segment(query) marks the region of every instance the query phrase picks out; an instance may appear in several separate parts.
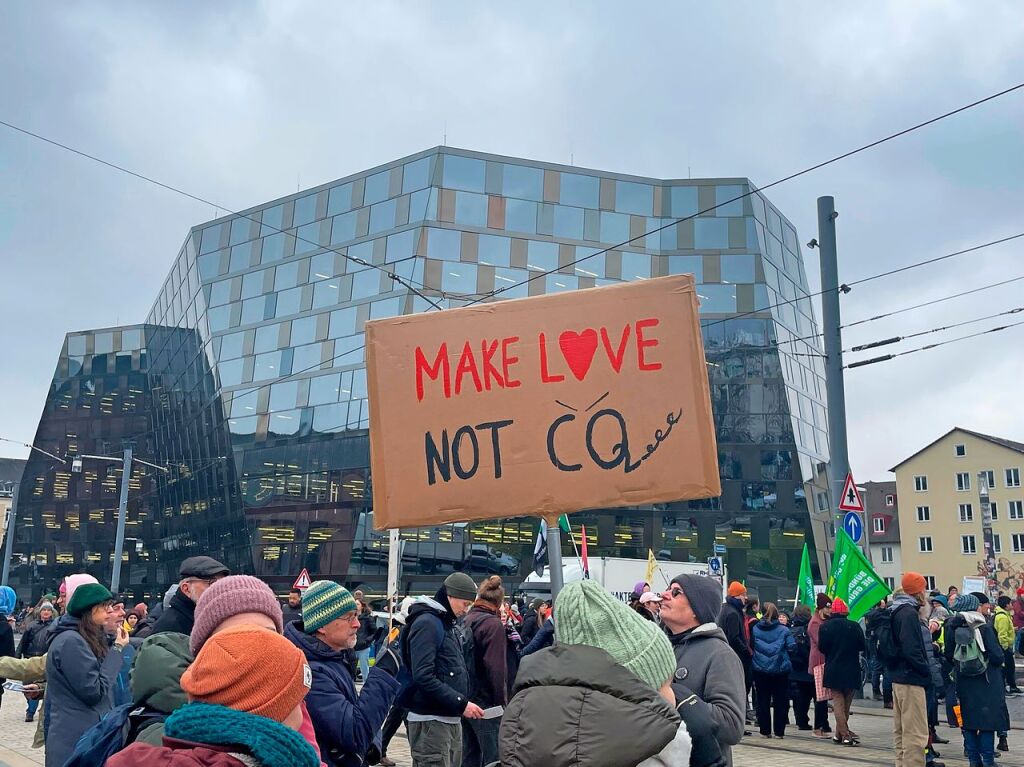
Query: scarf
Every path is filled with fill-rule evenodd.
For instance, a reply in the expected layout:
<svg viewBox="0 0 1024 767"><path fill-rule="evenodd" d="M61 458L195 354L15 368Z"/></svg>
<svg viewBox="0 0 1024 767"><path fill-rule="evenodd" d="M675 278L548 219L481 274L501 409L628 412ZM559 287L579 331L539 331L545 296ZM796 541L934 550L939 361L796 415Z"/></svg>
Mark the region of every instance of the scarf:
<svg viewBox="0 0 1024 767"><path fill-rule="evenodd" d="M319 767L320 761L311 745L296 731L271 719L217 705L202 703L192 703L181 706L165 720L165 735L170 738L207 745L228 746L239 746L265 767Z"/></svg>

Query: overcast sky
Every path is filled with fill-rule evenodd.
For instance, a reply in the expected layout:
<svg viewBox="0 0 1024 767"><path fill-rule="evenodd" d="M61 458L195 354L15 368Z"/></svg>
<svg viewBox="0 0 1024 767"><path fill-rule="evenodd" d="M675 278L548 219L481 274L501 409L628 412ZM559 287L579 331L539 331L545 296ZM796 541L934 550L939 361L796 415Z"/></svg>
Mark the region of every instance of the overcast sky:
<svg viewBox="0 0 1024 767"><path fill-rule="evenodd" d="M906 2L860 4L784 3L300 3L5 3L0 9L0 118L139 171L238 210L442 143L490 152L656 177L746 176L759 185L1024 80L1024 30L1018 3ZM213 218L216 211L0 127L0 436L31 442L65 331L142 322L190 226ZM802 243L816 235L816 197L836 197L841 278L844 282L1024 230L1024 95L1021 91L767 192L771 200L796 224ZM1024 326L847 373L851 465L859 481L888 479L888 468L955 425L1024 441ZM851 321L1024 273L1024 240L859 286L843 299L843 319ZM942 326L1024 305L1024 281L849 330L846 345ZM1023 319L1024 313L921 338L891 349L911 347ZM813 290L817 289L817 252L804 249ZM0 442L0 455L23 456L26 451Z"/></svg>

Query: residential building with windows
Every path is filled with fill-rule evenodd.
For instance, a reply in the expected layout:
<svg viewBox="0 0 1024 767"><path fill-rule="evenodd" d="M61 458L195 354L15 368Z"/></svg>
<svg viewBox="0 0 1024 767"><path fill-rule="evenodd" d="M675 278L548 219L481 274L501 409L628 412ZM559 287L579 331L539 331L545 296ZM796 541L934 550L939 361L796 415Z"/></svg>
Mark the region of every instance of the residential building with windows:
<svg viewBox="0 0 1024 767"><path fill-rule="evenodd" d="M988 483L993 523L993 540L999 588L1011 595L1024 584L1024 488L1021 484L1021 473L1024 468L1024 443L980 433L957 427L892 468L896 475L896 496L904 510L902 518L902 563L905 570L916 571L934 579L942 592L953 584L959 588L964 576L985 575L982 512L979 493L979 473L983 472Z"/></svg>
<svg viewBox="0 0 1024 767"><path fill-rule="evenodd" d="M897 489L895 480L883 482L867 482L860 486L861 493L865 506L865 520L866 536L870 549L870 557L877 574L883 578L891 590L900 582L903 569L900 533L900 522Z"/></svg>
<svg viewBox="0 0 1024 767"><path fill-rule="evenodd" d="M722 497L629 509L597 509L572 515L573 528L586 524L590 554L645 558L652 548L662 560L699 561L723 552L731 574L770 601L794 594L804 541L811 543L820 567L834 546L824 467L828 459L824 369L797 231L746 178L663 180L438 147L197 226L188 233L143 325L68 333L36 436L37 445L58 455L116 454L127 440L138 457L170 468L166 476L141 467L131 475L122 583L141 597L163 591L183 557L206 552L285 591L302 569L378 595L385 590L388 535L373 530L363 326L372 319L685 273L696 276L718 443ZM85 462L80 475L33 455L23 475L30 492L19 506L13 583L27 599L54 588L59 577L82 567L106 581L112 556L120 466ZM502 574L513 588L531 569L537 520L525 517L403 531L403 593L431 593L451 570Z"/></svg>

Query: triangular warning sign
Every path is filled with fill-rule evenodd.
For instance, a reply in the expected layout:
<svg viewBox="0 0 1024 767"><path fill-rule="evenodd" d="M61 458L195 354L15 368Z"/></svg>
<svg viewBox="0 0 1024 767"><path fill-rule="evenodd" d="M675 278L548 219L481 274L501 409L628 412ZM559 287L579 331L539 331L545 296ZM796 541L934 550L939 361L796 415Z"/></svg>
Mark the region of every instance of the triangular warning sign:
<svg viewBox="0 0 1024 767"><path fill-rule="evenodd" d="M843 489L842 494L838 508L843 511L864 512L865 509L862 498L854 482L852 473L848 473Z"/></svg>
<svg viewBox="0 0 1024 767"><path fill-rule="evenodd" d="M294 583L292 588L301 589L307 589L311 584L311 577L306 568L303 568L298 577Z"/></svg>

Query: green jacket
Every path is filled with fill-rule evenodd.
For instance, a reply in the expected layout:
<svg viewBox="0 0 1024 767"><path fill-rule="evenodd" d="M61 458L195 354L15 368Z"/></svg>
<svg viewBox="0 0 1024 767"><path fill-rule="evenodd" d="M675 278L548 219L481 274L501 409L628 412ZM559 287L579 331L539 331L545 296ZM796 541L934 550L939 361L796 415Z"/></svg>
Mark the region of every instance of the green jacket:
<svg viewBox="0 0 1024 767"><path fill-rule="evenodd" d="M1015 632L1011 613L1004 608L996 607L994 614L993 626L996 632L1001 647L1005 650L1013 648L1015 637Z"/></svg>
<svg viewBox="0 0 1024 767"><path fill-rule="evenodd" d="M193 660L189 647L189 635L168 632L151 635L143 642L137 654L131 674L131 687L133 703L168 715L188 702L186 693L181 689L180 678ZM138 734L137 740L157 746L162 746L163 722L158 722L149 725Z"/></svg>

